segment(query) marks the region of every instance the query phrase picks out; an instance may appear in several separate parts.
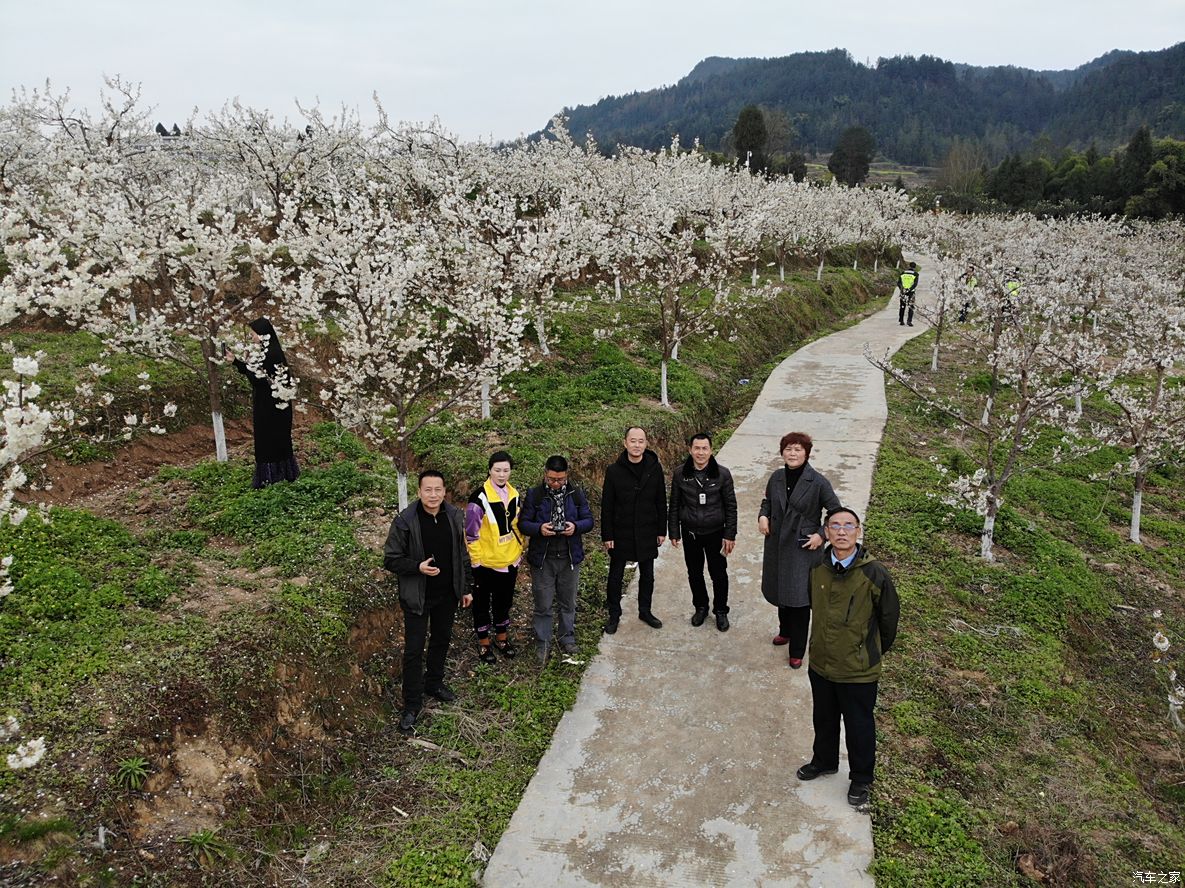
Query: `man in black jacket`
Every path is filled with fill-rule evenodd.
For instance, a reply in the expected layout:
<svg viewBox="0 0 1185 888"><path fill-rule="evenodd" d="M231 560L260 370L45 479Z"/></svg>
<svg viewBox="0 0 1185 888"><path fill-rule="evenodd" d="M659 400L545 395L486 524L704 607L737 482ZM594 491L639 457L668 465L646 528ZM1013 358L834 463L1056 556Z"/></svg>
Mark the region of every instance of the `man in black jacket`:
<svg viewBox="0 0 1185 888"><path fill-rule="evenodd" d="M610 635L617 631L621 614L621 600L626 562L637 561L639 573L638 598L639 618L653 628L661 628L662 622L651 611L654 582L654 562L666 536L667 511L665 477L656 453L648 449L646 432L638 426L626 429L623 450L618 459L606 469L602 494L602 540L610 558L607 592L608 619L603 630Z"/></svg>
<svg viewBox="0 0 1185 888"><path fill-rule="evenodd" d="M445 502L446 489L442 473L427 469L419 476L419 498L393 520L384 549L384 567L398 576L405 639L403 661L403 709L398 728L404 732L413 731L425 693L445 703L455 700L455 693L444 684L444 670L457 606L468 607L472 601L472 572L464 532L464 517L461 510ZM426 640L427 644L427 669L423 665Z"/></svg>
<svg viewBox="0 0 1185 888"><path fill-rule="evenodd" d="M672 546L679 548L681 541L691 589L694 612L690 624L698 627L704 623L708 612L708 597L704 574L705 557L713 588L712 609L720 632L729 630L727 557L734 549L737 530L737 504L732 476L728 469L720 465L712 454L711 437L704 431L689 438L689 455L682 467L673 473L668 506L668 530Z"/></svg>

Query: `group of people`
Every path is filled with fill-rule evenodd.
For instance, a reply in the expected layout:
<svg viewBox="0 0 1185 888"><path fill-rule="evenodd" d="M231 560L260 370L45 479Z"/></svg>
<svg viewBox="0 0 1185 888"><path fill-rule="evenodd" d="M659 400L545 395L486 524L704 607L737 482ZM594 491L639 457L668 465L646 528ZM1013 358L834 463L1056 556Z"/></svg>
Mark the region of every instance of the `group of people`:
<svg viewBox="0 0 1185 888"><path fill-rule="evenodd" d="M445 478L435 469L419 473L419 498L393 519L384 548L384 566L397 576L405 624L400 731L413 731L427 695L447 704L457 697L445 682L445 666L457 609L471 607L478 660L491 666L520 653L510 627L517 573L525 555L530 565L536 661L544 667L556 646L567 656L578 652L575 627L579 572L586 555L583 540L596 523L586 494L570 480L568 460L558 454L547 458L542 481L522 494L509 482L515 463L507 451L489 456L488 476L462 509L446 501ZM838 772L840 721L845 725L851 772L848 799L855 806L866 805L875 765L874 710L882 657L895 640L899 609L895 588L887 570L861 547L859 515L841 504L828 479L808 464L813 442L807 434L792 432L781 439L779 449L784 465L771 474L757 518L764 540L762 593L778 610L778 628L772 644L788 646L788 667L799 670L808 654L815 735L812 759L796 772L802 781ZM657 631L664 625L653 610L654 563L666 538L683 552L691 595L691 626L702 627L711 609L718 632L730 630L728 563L737 539L738 509L732 474L713 456L711 435L699 433L689 439L687 457L667 482L658 454L649 448L645 430L635 426L626 430L621 455L606 468L601 494L600 537L609 559L604 633L618 632L626 567L636 564L638 619Z"/></svg>
<svg viewBox="0 0 1185 888"><path fill-rule="evenodd" d="M536 660L545 667L554 645L566 656L578 653L575 624L580 567L585 558L584 539L596 523L586 494L570 481L568 460L557 454L546 459L543 480L522 494L510 483L515 461L502 449L488 457L488 476L462 509L448 502L444 475L430 468L419 474L418 499L393 519L384 548L384 566L397 576L405 633L400 731L412 732L427 695L447 704L457 697L445 682L445 668L457 608L471 608L478 661L492 666L519 653L511 632L511 612L518 574L524 555L530 564ZM782 465L769 478L757 519L763 539L762 594L778 611L778 628L772 644L787 646L789 668L800 669L808 653L815 736L812 759L796 771L805 782L838 771L840 724L845 726L850 768L849 803L866 805L875 767L875 707L882 656L893 644L900 609L889 572L860 545L860 517L841 503L828 479L809 464L813 440L802 432L790 432L779 441ZM738 508L732 474L713 454L711 435L701 432L689 438L687 458L672 474L669 489L658 454L649 448L645 429L628 427L619 457L606 468L601 494L601 540L609 558L604 633L618 632L626 566L638 567L638 619L656 630L664 625L653 611L654 563L666 538L683 553L691 595L691 626L702 627L711 611L719 632L730 630L728 561L738 537ZM292 411L277 384L286 374L287 362L273 326L263 317L249 324L260 346L245 362L229 350L225 358L251 382L255 446L254 488L299 476L292 445ZM911 325L918 270L912 261L900 277L900 321Z"/></svg>

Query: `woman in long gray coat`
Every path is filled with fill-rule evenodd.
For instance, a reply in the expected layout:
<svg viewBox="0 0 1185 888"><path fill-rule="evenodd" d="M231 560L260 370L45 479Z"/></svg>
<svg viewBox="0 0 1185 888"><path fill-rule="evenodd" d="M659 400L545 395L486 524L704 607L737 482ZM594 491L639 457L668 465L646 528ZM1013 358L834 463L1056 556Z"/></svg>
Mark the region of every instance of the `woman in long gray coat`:
<svg viewBox="0 0 1185 888"><path fill-rule="evenodd" d="M785 466L776 470L769 479L759 513L759 530L765 536L763 557L762 592L767 601L778 607L779 630L773 641L774 645L789 645L789 666L795 669L800 668L805 654L810 621L809 573L817 562L824 544L822 516L841 505L828 479L807 464L813 443L808 434L791 432L782 437L779 447Z"/></svg>

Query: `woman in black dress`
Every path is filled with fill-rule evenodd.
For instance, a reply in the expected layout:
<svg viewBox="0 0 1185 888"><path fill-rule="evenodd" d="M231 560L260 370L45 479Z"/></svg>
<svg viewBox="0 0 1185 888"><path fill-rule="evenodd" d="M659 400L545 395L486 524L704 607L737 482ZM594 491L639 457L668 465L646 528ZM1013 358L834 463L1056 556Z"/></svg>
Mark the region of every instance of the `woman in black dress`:
<svg viewBox="0 0 1185 888"><path fill-rule="evenodd" d="M260 340L261 348L248 363L238 358L228 349L227 356L251 384L255 467L252 487L258 489L279 481L295 481L300 473L294 456L292 440L293 412L290 398L292 382L285 356L272 323L267 318L258 318L248 325Z"/></svg>

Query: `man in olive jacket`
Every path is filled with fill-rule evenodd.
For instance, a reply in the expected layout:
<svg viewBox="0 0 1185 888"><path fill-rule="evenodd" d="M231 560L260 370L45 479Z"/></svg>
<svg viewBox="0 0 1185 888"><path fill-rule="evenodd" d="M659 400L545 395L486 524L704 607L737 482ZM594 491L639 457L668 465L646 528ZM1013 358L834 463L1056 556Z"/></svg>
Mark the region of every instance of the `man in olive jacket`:
<svg viewBox="0 0 1185 888"><path fill-rule="evenodd" d="M860 522L855 512L843 506L830 512L824 523L830 545L811 574L811 601L814 623L810 639L808 676L811 684L815 735L812 760L797 770L798 779L807 780L838 772L840 722L843 718L850 771L849 804L859 807L867 804L875 766L875 728L874 711L883 654L889 650L896 637L900 602L888 571L859 544Z"/></svg>
<svg viewBox="0 0 1185 888"><path fill-rule="evenodd" d="M426 470L419 476L419 498L393 520L384 549L384 567L398 576L400 602L404 617L403 706L399 727L404 732L413 731L425 693L445 703L455 700L455 693L444 684L444 670L457 606L468 607L472 601L472 571L464 533L463 512L445 501L446 489L443 476L436 470ZM427 640L427 666L424 670L424 649Z"/></svg>
<svg viewBox="0 0 1185 888"><path fill-rule="evenodd" d="M651 612L654 581L654 563L667 532L667 510L665 476L657 454L648 448L646 432L638 426L626 429L623 450L618 459L607 467L602 492L601 533L603 544L610 558L607 592L608 619L604 627L606 634L616 633L619 624L625 567L628 561L637 561L639 575L638 592L639 619L655 629L661 628L663 622Z"/></svg>

